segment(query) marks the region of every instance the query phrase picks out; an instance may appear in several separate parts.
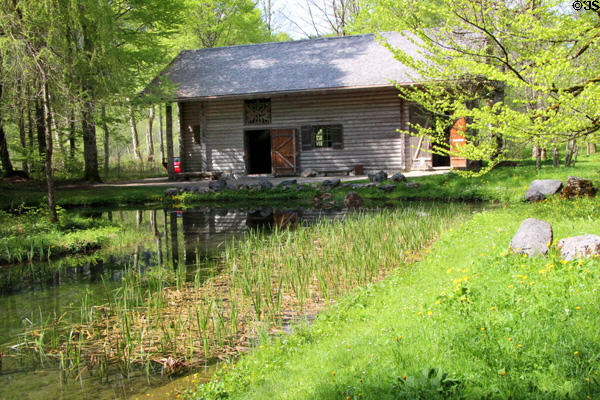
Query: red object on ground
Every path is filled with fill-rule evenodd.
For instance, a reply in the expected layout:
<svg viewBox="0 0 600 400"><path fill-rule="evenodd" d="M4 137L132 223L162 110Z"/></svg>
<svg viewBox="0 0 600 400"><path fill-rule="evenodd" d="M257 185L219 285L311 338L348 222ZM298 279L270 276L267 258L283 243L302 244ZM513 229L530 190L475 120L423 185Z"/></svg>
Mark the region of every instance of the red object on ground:
<svg viewBox="0 0 600 400"><path fill-rule="evenodd" d="M180 160L178 157L174 157L174 172L177 174L181 172L181 167ZM164 161L162 163L164 167L168 172L168 164L166 160L162 160Z"/></svg>

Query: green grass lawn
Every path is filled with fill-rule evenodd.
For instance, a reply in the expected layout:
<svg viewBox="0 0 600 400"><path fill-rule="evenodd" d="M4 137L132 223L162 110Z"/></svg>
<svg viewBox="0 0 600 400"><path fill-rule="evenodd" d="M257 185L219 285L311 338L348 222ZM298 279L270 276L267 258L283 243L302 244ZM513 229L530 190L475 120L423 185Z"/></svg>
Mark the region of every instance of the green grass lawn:
<svg viewBox="0 0 600 400"><path fill-rule="evenodd" d="M534 216L552 223L556 243L561 238L585 233L600 234L600 201L596 198L572 201L555 199L536 204L516 204L475 214L472 219L448 231L430 248L422 261L398 270L388 280L351 292L310 324L294 326L294 333L264 343L234 364L227 364L211 382L186 393L184 397L198 399L393 399L482 398L499 399L600 398L600 304L597 300L600 262L598 258L561 262L554 247L548 256L529 258L508 253L508 243L523 219Z"/></svg>

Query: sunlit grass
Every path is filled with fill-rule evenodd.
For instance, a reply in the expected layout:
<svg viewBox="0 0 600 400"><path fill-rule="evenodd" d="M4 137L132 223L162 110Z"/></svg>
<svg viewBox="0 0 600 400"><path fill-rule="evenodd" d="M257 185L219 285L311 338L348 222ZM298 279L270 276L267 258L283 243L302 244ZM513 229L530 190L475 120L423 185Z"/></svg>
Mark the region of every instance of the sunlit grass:
<svg viewBox="0 0 600 400"><path fill-rule="evenodd" d="M554 247L547 257L528 258L508 253L508 244L523 218L535 217L547 220L554 227L555 243L561 238L586 233L600 234L597 216L600 205L598 198L573 201L553 200L534 205L517 205L476 214L472 220L444 234L424 260L409 267L399 269L384 281L350 292L309 326L297 326L293 335L276 339L222 371L212 382L189 392L186 398L209 399L223 398L316 399L348 398L353 399L518 398L595 398L600 397L598 320L597 283L600 278L600 258L562 262Z"/></svg>

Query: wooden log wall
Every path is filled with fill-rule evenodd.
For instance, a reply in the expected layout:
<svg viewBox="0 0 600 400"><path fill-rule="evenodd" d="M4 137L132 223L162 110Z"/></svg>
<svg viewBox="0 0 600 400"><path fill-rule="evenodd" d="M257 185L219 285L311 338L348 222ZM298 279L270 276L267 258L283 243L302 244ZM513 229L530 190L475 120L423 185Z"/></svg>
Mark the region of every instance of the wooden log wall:
<svg viewBox="0 0 600 400"><path fill-rule="evenodd" d="M323 93L301 93L271 96L272 123L267 126L244 126L244 99L215 100L211 99L204 102L186 102L181 104L182 122L183 157L187 172L201 171L204 164L207 171L217 171L245 173L244 130L259 129L299 128L305 125L343 124L343 149L324 148L299 151L299 171L309 168L320 170L336 170L351 169L358 164L362 164L366 172L380 170L394 171L406 169L410 154L408 138L396 131L400 128L408 129L409 109L398 97L396 88L383 88L352 90L340 90ZM192 130L193 125L202 125L204 146L195 142Z"/></svg>

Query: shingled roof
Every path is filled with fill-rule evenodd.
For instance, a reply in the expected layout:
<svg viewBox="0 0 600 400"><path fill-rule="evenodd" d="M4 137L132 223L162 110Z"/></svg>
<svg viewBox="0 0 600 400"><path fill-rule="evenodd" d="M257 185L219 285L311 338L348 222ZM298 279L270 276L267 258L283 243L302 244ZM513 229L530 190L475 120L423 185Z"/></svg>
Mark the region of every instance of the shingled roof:
<svg viewBox="0 0 600 400"><path fill-rule="evenodd" d="M395 59L390 51L380 44L373 34L362 35L225 47L183 51L174 60L164 73L177 87L175 98L179 100L226 96L234 96L329 89L391 86L390 79L402 84L414 83L415 74ZM401 48L410 55L417 55L417 46L396 31L381 34L391 45Z"/></svg>

